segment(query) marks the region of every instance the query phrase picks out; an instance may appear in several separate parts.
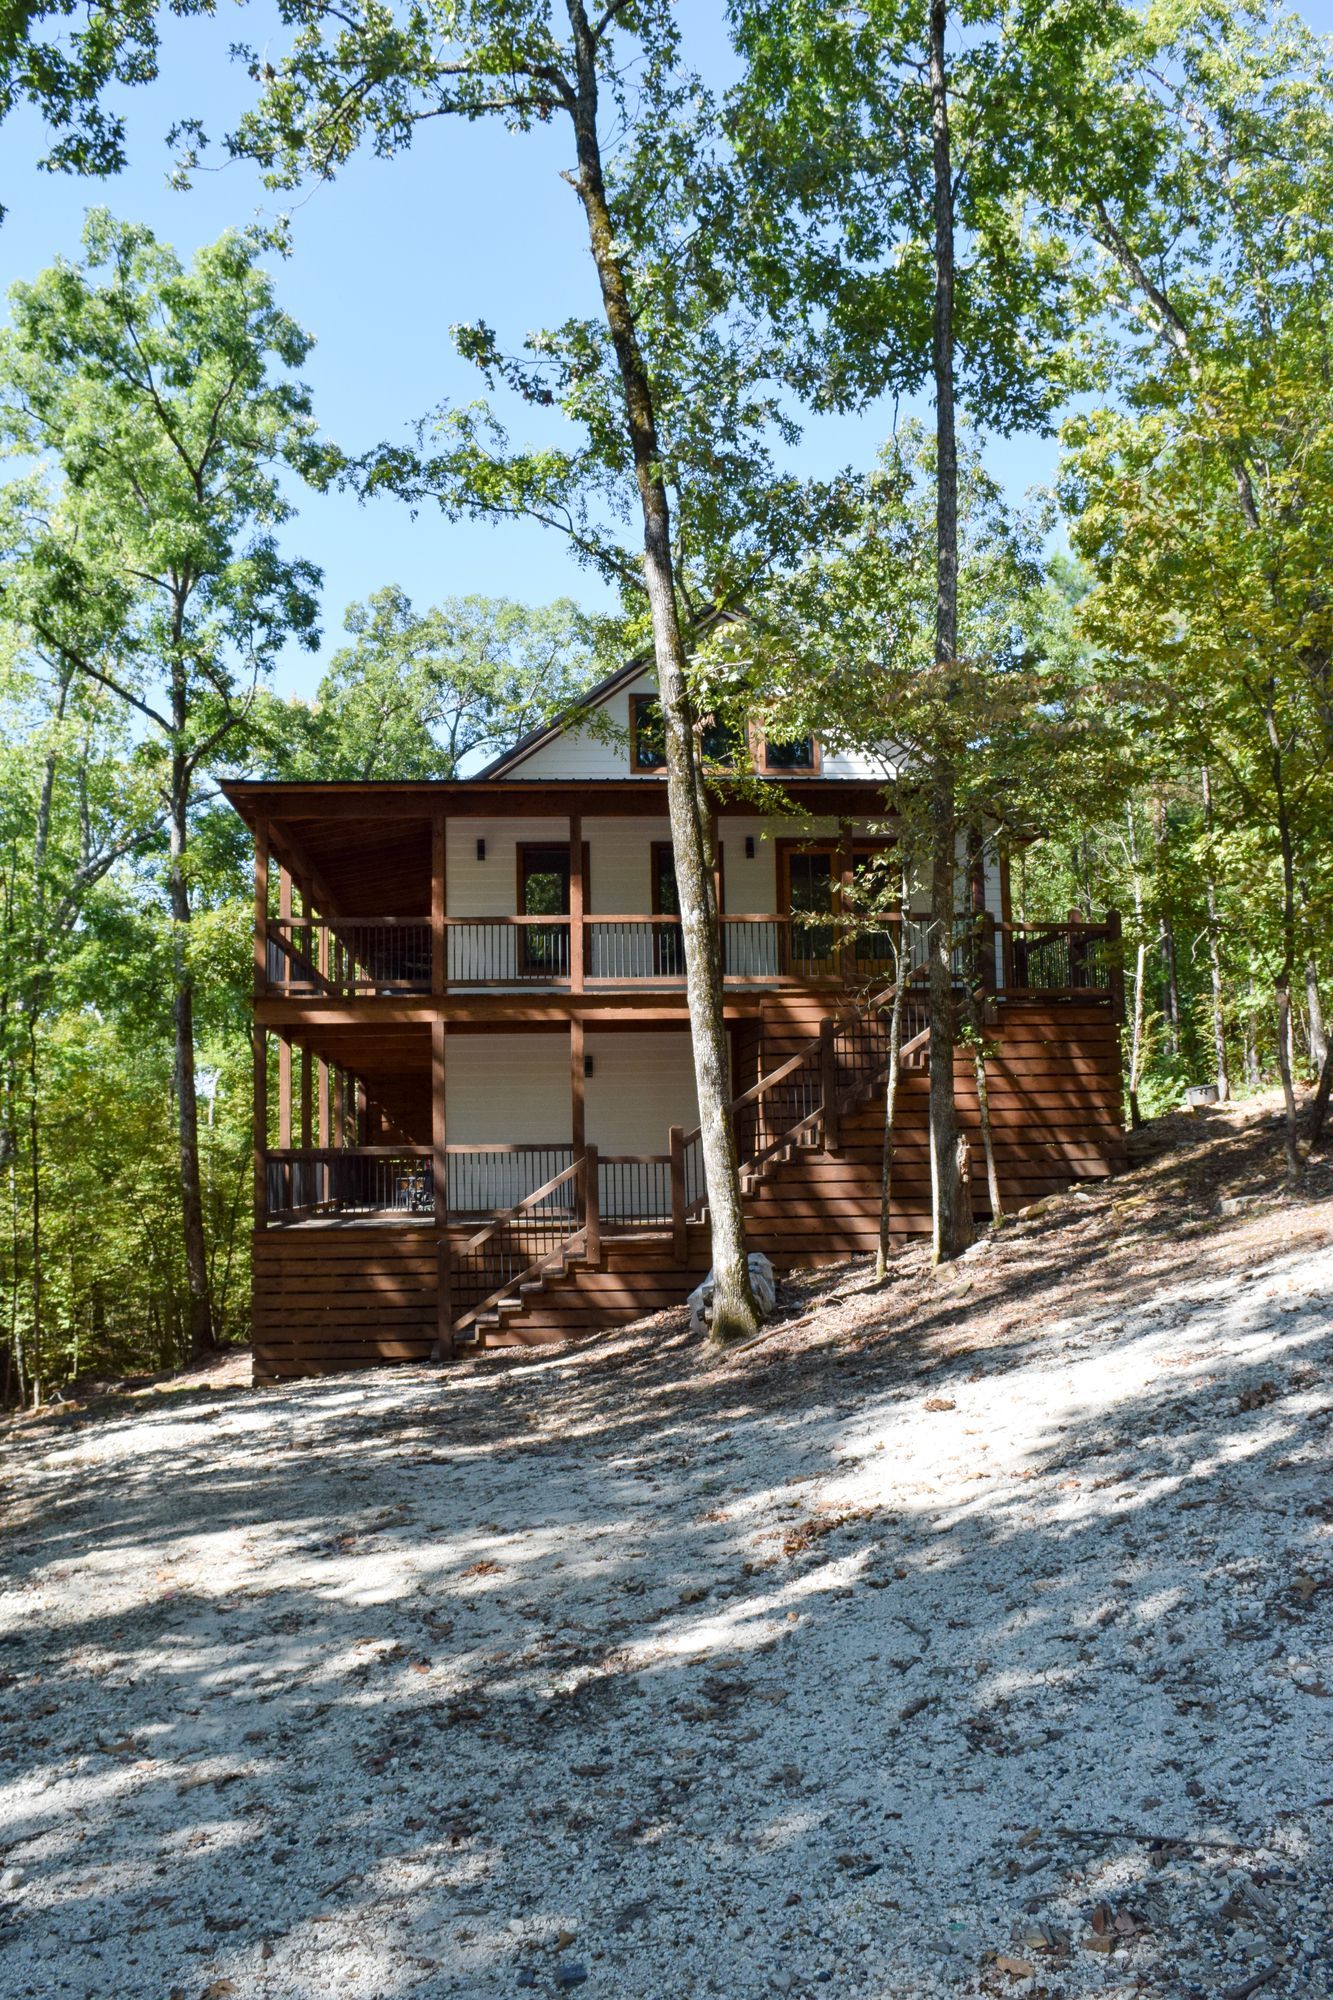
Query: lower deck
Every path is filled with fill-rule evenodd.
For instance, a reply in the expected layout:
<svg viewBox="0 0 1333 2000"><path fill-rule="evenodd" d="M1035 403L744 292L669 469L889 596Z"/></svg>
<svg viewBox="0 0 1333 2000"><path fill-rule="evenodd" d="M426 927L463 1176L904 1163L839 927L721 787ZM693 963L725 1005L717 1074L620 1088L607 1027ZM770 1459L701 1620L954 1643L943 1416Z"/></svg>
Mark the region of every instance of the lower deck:
<svg viewBox="0 0 1333 2000"><path fill-rule="evenodd" d="M619 1104L620 1133L639 1140L642 1150L598 1157L597 1146L528 1148L552 1156L538 1164L505 1139L449 1148L444 1201L424 1181L429 1149L393 1153L393 1173L381 1176L379 1208L362 1147L354 1201L335 1212L291 1204L292 1184L277 1161L273 1220L254 1234L254 1368L259 1381L446 1356L468 1342L540 1343L610 1328L683 1301L709 1267L709 1238L698 1161L674 1123L669 1145L650 1150L647 1131ZM877 1242L883 1125L882 1060L875 1051L858 1074L838 1043L823 1063L803 1059L826 1016L817 997L792 995L767 1000L740 1060L762 1080L738 1093L736 1114L749 1248L766 1253L780 1272L867 1253ZM988 1098L1002 1197L1012 1210L1080 1179L1105 1177L1124 1165L1118 1019L1105 1003L1001 1002L988 1032ZM910 1058L901 1078L897 1112L892 1229L900 1240L929 1231L928 1074L923 1060ZM970 1056L960 1050L954 1066L960 1128L971 1143L973 1207L979 1219L988 1212L975 1081ZM641 1103L659 1103L661 1078L646 1087ZM512 1199L524 1179L532 1192L523 1206ZM761 1081L790 1072L780 1092ZM629 1058L638 1036L621 1036Z"/></svg>

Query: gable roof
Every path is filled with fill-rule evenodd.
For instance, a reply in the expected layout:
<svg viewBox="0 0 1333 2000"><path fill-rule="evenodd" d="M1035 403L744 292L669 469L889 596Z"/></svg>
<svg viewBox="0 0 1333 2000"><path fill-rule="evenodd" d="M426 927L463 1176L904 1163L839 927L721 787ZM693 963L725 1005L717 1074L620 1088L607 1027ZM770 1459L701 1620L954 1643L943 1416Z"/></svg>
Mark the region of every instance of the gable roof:
<svg viewBox="0 0 1333 2000"><path fill-rule="evenodd" d="M537 726L475 774L467 782L481 782L505 776L541 747L556 738L589 709L601 706L619 690L656 665L654 649L651 644L591 688L548 722ZM693 623L689 635L692 639L702 636L721 622L736 622L744 615L735 611L713 608Z"/></svg>

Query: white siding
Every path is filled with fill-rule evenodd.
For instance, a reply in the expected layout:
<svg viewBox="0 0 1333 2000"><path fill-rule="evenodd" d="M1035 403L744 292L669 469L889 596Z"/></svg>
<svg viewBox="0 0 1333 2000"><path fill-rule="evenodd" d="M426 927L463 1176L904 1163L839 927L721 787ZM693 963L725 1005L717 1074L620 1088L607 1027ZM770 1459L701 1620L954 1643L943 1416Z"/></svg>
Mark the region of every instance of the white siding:
<svg viewBox="0 0 1333 2000"><path fill-rule="evenodd" d="M604 740L584 730L565 730L538 747L502 775L513 780L605 778L623 778L631 775L628 739L631 695L656 693L656 672L649 666L630 683L616 690L601 706L599 712L614 727L615 737ZM825 745L822 750L821 775L830 779L892 779L904 755L896 746L889 746L884 753L871 756L855 750L838 749Z"/></svg>
<svg viewBox="0 0 1333 2000"><path fill-rule="evenodd" d="M522 1034L455 1033L446 1036L446 1113L449 1145L516 1144L524 1143L569 1144L572 1127L569 1040L567 1032Z"/></svg>
<svg viewBox="0 0 1333 2000"><path fill-rule="evenodd" d="M569 1144L572 1128L569 1033L458 1033L446 1037L446 1110L450 1146L500 1144ZM591 1061L592 1074L585 1079L586 1137L606 1154L666 1153L668 1129L674 1123L691 1130L698 1122L691 1039L687 1029L588 1032L585 1038L585 1057Z"/></svg>
<svg viewBox="0 0 1333 2000"><path fill-rule="evenodd" d="M675 1123L690 1131L699 1123L690 1034L683 1030L587 1033L584 1053L591 1059L593 1072L585 1081L586 1137L605 1155L667 1153L669 1127Z"/></svg>
<svg viewBox="0 0 1333 2000"><path fill-rule="evenodd" d="M631 693L653 693L656 689L656 675L651 669L611 695L599 710L619 732L615 740L601 740L586 731L562 731L501 775L517 780L589 778L623 778L630 775L628 751L629 701Z"/></svg>

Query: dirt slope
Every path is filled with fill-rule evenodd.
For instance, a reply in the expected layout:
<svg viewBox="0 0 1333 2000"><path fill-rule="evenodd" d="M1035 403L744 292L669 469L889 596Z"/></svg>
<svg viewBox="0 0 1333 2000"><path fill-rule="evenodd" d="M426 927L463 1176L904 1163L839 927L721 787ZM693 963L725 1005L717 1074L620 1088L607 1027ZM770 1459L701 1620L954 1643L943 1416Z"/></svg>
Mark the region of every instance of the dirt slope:
<svg viewBox="0 0 1333 2000"><path fill-rule="evenodd" d="M677 1316L536 1361L493 1357L442 1376L405 1370L253 1392L226 1366L205 1381L108 1398L3 1432L4 1585L0 1585L0 1990L6 1995L472 1996L575 1989L630 2000L689 1994L1019 1995L1328 1996L1333 1722L1333 1487L1330 1483L1333 1201L1325 1167L1294 1201L1280 1192L1277 1135L1263 1107L1146 1134L1139 1166L1117 1184L1053 1204L938 1277L912 1252L885 1293L857 1266L785 1291L786 1324L746 1352L705 1367Z"/></svg>

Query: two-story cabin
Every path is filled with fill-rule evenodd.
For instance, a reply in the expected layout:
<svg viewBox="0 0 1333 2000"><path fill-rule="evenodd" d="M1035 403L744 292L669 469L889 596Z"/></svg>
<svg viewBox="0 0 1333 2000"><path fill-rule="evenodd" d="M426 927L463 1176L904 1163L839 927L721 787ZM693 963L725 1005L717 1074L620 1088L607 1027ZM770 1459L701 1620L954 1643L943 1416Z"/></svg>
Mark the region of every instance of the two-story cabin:
<svg viewBox="0 0 1333 2000"><path fill-rule="evenodd" d="M225 790L256 838L254 1369L259 1380L452 1354L466 1342L538 1342L624 1322L683 1299L710 1263L655 676L640 659L600 684L587 702L608 727L591 734L576 715L535 733L472 779L432 783L231 783ZM867 921L856 872L894 842L889 774L812 740L780 744L754 743L761 795L717 785L716 876L736 1124L750 1244L789 1269L873 1249L877 1232L886 1025L876 999L892 981L895 910ZM972 910L992 1045L989 1092L1004 1198L1013 1204L1121 1164L1117 922L1027 926L1010 921L1006 855L989 843L987 865L960 879L960 906ZM929 1228L925 987L918 977L907 1002L893 1226L902 1236ZM957 1086L963 1127L977 1138L971 1060L958 1057ZM921 964L924 943L909 913L909 957ZM984 1177L975 1175L974 1203L985 1214Z"/></svg>

